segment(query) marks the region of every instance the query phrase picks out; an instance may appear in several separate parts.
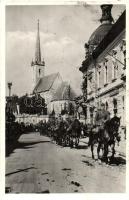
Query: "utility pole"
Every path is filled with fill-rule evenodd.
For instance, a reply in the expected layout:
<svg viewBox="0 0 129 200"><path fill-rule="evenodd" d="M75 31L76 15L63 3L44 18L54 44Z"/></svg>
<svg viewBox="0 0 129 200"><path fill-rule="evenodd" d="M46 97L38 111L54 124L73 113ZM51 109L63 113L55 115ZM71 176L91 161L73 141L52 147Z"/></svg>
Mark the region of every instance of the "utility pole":
<svg viewBox="0 0 129 200"><path fill-rule="evenodd" d="M9 95L9 98L11 96L11 92L12 82L8 82Z"/></svg>

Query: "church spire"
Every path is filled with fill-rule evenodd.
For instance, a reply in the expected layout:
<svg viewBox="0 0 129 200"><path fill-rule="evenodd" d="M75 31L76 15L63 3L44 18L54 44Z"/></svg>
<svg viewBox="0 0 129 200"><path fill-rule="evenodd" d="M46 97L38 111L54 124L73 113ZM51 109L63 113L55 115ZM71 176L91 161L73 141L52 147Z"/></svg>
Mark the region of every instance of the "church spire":
<svg viewBox="0 0 129 200"><path fill-rule="evenodd" d="M44 77L45 73L45 64L44 59L41 58L41 53L40 44L40 40L39 25L39 21L38 19L37 26L37 33L36 44L35 55L34 62L32 59L31 66L33 69L33 88L36 86L40 79Z"/></svg>
<svg viewBox="0 0 129 200"><path fill-rule="evenodd" d="M37 29L37 33L36 44L35 57L35 63L40 64L41 64L41 54L40 43L40 39L39 26L39 20L38 18Z"/></svg>

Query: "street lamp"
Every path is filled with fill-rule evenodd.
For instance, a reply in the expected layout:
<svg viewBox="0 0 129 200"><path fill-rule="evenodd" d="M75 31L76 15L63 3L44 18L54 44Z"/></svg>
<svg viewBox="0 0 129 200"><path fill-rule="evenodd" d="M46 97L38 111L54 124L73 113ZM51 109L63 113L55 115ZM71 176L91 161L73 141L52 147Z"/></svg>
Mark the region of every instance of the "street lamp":
<svg viewBox="0 0 129 200"><path fill-rule="evenodd" d="M11 92L12 82L8 82L9 95L9 98L11 96Z"/></svg>

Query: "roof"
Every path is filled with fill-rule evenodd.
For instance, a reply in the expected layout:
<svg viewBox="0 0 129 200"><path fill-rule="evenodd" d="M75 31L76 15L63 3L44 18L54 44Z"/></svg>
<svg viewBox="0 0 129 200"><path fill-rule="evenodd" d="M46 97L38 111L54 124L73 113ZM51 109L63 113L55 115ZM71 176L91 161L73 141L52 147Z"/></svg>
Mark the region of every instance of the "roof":
<svg viewBox="0 0 129 200"><path fill-rule="evenodd" d="M93 52L94 48L99 44L107 33L108 33L112 26L112 23L113 19L111 14L111 10L113 5L109 4L104 4L100 6L102 10L102 16L100 20L100 21L102 24L94 31L90 37L88 42L89 46L89 51L92 52Z"/></svg>
<svg viewBox="0 0 129 200"><path fill-rule="evenodd" d="M57 77L58 75L59 77L59 73L55 73L45 76L39 80L33 91L33 93L38 92L38 93L42 92L49 91L52 86L54 82Z"/></svg>
<svg viewBox="0 0 129 200"><path fill-rule="evenodd" d="M90 56L84 61L83 62L82 68L81 66L79 69L79 70L83 72L84 71L86 70L87 66L89 66L93 61L95 59L106 49L108 45L112 43L117 36L123 31L124 31L125 27L125 10L116 22L105 36L93 52L91 56Z"/></svg>
<svg viewBox="0 0 129 200"><path fill-rule="evenodd" d="M96 58L106 49L109 44L113 42L113 41L125 28L126 23L125 22L125 16L126 12L124 11L122 14L110 30L106 35L98 46L93 53L93 57Z"/></svg>
<svg viewBox="0 0 129 200"><path fill-rule="evenodd" d="M109 31L111 29L112 25L111 23L107 24L102 24L94 31L90 37L88 42L90 46L91 45L97 45L101 42L104 37Z"/></svg>
<svg viewBox="0 0 129 200"><path fill-rule="evenodd" d="M67 100L74 100L77 95L76 94L74 91L67 82L62 82L62 83L57 89L54 95L53 96L52 101Z"/></svg>

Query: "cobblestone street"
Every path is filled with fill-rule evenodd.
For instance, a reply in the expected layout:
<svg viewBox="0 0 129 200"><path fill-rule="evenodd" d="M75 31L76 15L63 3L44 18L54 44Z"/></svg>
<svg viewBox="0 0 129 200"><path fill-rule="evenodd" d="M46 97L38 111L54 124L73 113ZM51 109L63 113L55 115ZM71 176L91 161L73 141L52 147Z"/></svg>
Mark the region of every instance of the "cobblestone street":
<svg viewBox="0 0 129 200"><path fill-rule="evenodd" d="M120 157L121 153L117 151L116 157L119 158L119 163L110 165L96 161L91 158L91 154L90 149L87 145L87 138L81 138L78 149L67 147L62 147L57 145L51 141L48 137L44 136L40 136L39 133L31 133L29 134L24 134L20 137L19 141L19 145L14 150L6 159L6 189L9 188L11 193L71 193L76 192L85 193L102 192L104 193L125 192L125 186L126 184L125 179L126 175L125 164L125 157Z"/></svg>

